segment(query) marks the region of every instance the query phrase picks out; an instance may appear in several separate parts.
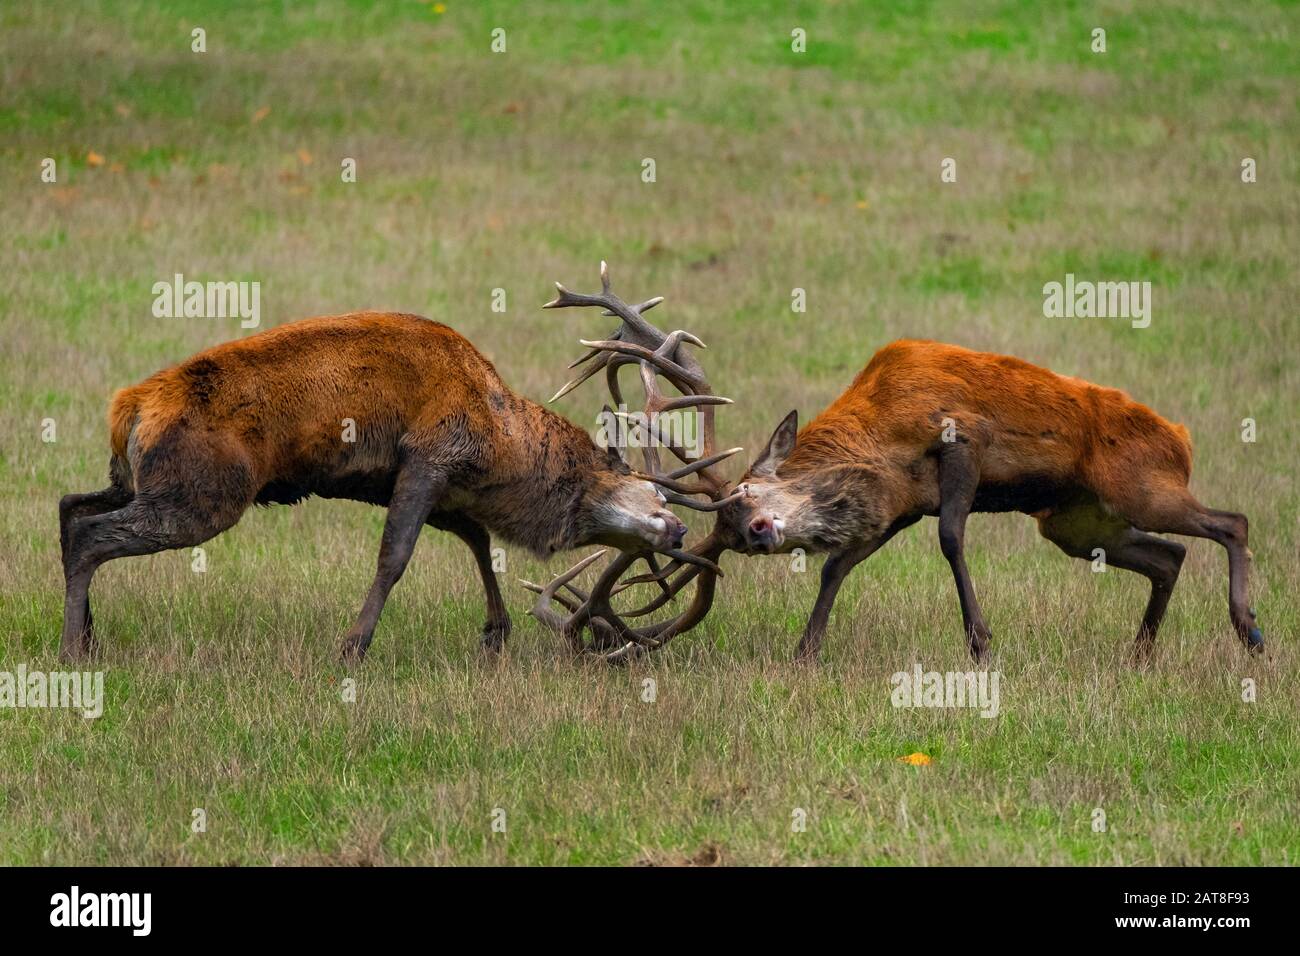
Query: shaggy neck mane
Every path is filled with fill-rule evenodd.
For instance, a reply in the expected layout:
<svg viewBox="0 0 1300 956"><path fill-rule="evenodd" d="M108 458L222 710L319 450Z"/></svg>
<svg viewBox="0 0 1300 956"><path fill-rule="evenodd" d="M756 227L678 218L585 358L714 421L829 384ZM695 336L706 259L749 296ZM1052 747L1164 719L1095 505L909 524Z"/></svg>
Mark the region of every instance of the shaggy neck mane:
<svg viewBox="0 0 1300 956"><path fill-rule="evenodd" d="M800 478L836 465L859 465L874 459L877 455L877 445L865 428L861 419L841 415L822 413L799 432L794 449L777 472L779 478Z"/></svg>
<svg viewBox="0 0 1300 956"><path fill-rule="evenodd" d="M499 507L494 516L493 526L503 537L540 555L573 547L589 529L582 503L595 475L605 467L604 453L583 429L557 414L526 399L516 398L515 416L503 421L503 450L479 494L493 497Z"/></svg>

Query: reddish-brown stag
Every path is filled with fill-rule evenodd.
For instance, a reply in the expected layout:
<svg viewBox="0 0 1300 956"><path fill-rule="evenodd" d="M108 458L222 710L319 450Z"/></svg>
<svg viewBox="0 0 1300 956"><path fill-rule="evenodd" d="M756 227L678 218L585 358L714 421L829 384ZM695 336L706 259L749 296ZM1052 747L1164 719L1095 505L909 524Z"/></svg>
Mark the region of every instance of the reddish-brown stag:
<svg viewBox="0 0 1300 956"><path fill-rule="evenodd" d="M714 538L724 546L748 553L825 552L821 587L797 652L802 659L817 657L835 597L849 571L903 529L926 516L937 516L940 548L953 572L970 652L979 660L987 654L990 636L964 558L965 527L971 512L1022 512L1035 517L1041 534L1069 555L1136 572L1150 579L1152 591L1135 642L1139 658L1151 649L1184 559L1184 545L1158 536L1165 533L1212 539L1226 548L1229 566L1228 600L1231 625L1244 646L1258 653L1265 643L1247 599L1248 527L1245 515L1203 507L1188 489L1192 458L1188 432L1122 392L1058 374L1018 359L929 341L902 340L882 348L836 401L799 431L795 411L783 421L737 487L739 497L720 512Z"/></svg>
<svg viewBox="0 0 1300 956"><path fill-rule="evenodd" d="M502 647L511 623L496 582L490 546L491 531L542 556L595 542L639 554L662 552L675 562L698 560L679 548L686 529L653 483L632 472L615 450L601 449L586 431L508 389L486 357L446 325L411 315L367 312L299 321L209 349L114 395L109 413L111 439L110 486L102 491L64 496L60 504L60 531L65 579L64 658L76 658L92 651L95 641L88 594L92 576L107 560L198 545L235 524L251 504L294 504L310 495L370 502L388 508L373 584L342 648L346 659L364 656L388 594L403 573L424 524L455 533L471 548L485 589L488 614L482 641L490 650Z"/></svg>

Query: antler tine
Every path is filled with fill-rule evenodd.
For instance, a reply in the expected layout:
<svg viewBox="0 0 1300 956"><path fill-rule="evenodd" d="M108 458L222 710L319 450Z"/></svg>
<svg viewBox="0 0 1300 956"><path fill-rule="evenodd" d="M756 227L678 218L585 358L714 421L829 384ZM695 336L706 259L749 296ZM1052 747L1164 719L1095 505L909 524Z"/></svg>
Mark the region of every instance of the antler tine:
<svg viewBox="0 0 1300 956"><path fill-rule="evenodd" d="M715 501L701 502L672 491L665 491L664 496L668 502L678 504L698 511L711 513L718 511L743 497L743 493L735 493L725 498Z"/></svg>
<svg viewBox="0 0 1300 956"><path fill-rule="evenodd" d="M659 583L661 588L666 586L662 583L673 575L685 563L674 560L660 569L652 564L655 569L654 573L638 575L624 580L611 590L611 596L640 584L653 583Z"/></svg>
<svg viewBox="0 0 1300 956"><path fill-rule="evenodd" d="M570 370L595 357L602 356L604 361L608 361L610 354L597 349L590 349L567 366ZM622 329L621 326L608 335L607 338L612 339L616 339L620 338Z"/></svg>
<svg viewBox="0 0 1300 956"><path fill-rule="evenodd" d="M707 469L727 458L744 450L742 447L736 447L707 457L697 459L669 473L665 477L673 480L677 480L688 475Z"/></svg>
<svg viewBox="0 0 1300 956"><path fill-rule="evenodd" d="M664 296L657 296L643 302L630 307L640 315L665 301ZM606 310L601 313L602 316L614 316L617 314L609 310Z"/></svg>
<svg viewBox="0 0 1300 956"><path fill-rule="evenodd" d="M580 344L592 348L616 352L657 365L666 376L679 379L689 384L693 378L686 369L655 351L632 343L627 343L620 340L580 340Z"/></svg>
<svg viewBox="0 0 1300 956"><path fill-rule="evenodd" d="M520 580L525 587L539 594L539 598L529 613L539 620L564 634L576 649L581 649L580 626L582 622L579 618L585 605L581 605L566 618L558 614L550 607L551 601L556 599L559 588L570 581L605 554L605 550L601 549L581 560L567 571L555 578L542 589L531 582ZM567 602L562 599L562 604Z"/></svg>
<svg viewBox="0 0 1300 956"><path fill-rule="evenodd" d="M598 295L589 295L570 291L557 281L555 285L559 295L542 308L586 307L599 306L611 314L622 319L625 326L638 337L658 344L663 335L641 318L641 306L631 306L611 292L611 283L607 263L602 259L601 264L602 293ZM643 307L648 310L661 302L663 297L656 297Z"/></svg>
<svg viewBox="0 0 1300 956"><path fill-rule="evenodd" d="M668 582L662 593L640 608L627 612L622 616L630 618L643 616L657 610L674 597L687 584L703 572L698 566L682 566L686 569L673 580Z"/></svg>
<svg viewBox="0 0 1300 956"><path fill-rule="evenodd" d="M601 355L601 360L594 363L586 369L576 378L568 382L547 402L552 403L572 391L588 379L609 365L611 353L594 350L594 354ZM574 363L575 366L586 360L584 359Z"/></svg>

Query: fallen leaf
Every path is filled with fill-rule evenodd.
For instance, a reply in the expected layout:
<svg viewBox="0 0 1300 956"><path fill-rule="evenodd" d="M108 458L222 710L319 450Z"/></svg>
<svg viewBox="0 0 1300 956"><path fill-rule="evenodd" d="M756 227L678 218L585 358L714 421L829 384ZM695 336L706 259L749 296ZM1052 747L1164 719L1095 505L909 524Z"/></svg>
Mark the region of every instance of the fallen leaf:
<svg viewBox="0 0 1300 956"><path fill-rule="evenodd" d="M263 106L252 114L251 122L255 124L259 123L269 115L270 111L270 106Z"/></svg>
<svg viewBox="0 0 1300 956"><path fill-rule="evenodd" d="M91 150L87 152L86 161L88 166L96 167L103 166L105 162L105 157L97 152Z"/></svg>
<svg viewBox="0 0 1300 956"><path fill-rule="evenodd" d="M313 161L312 155L307 150L299 148L297 152L297 156L300 162L304 165L310 165Z"/></svg>
<svg viewBox="0 0 1300 956"><path fill-rule="evenodd" d="M923 753L917 752L905 756L896 758L901 762L914 766L926 766L931 764L932 758Z"/></svg>

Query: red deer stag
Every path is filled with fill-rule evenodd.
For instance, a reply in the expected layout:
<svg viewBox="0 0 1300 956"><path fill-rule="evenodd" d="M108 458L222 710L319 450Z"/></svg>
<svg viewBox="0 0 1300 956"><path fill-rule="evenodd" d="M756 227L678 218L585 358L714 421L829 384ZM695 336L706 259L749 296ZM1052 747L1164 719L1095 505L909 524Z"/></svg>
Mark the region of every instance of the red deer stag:
<svg viewBox="0 0 1300 956"><path fill-rule="evenodd" d="M1118 391L1060 375L1020 360L927 341L902 340L881 348L844 394L800 431L794 411L780 424L737 488L740 498L721 512L715 533L730 548L752 554L801 550L827 553L818 596L798 649L800 659L816 659L836 594L849 571L899 532L924 516L938 516L940 546L953 571L970 651L978 661L986 656L990 633L979 607L963 555L965 525L969 513L1019 511L1037 518L1040 533L1070 555L1090 560L1100 548L1107 563L1148 577L1153 587L1137 636L1137 656L1150 652L1185 555L1185 547L1153 533L1171 533L1212 539L1225 547L1229 560L1229 612L1237 637L1252 651L1261 652L1265 643L1247 599L1249 553L1245 515L1203 507L1188 490L1192 454L1187 431Z"/></svg>
<svg viewBox="0 0 1300 956"><path fill-rule="evenodd" d="M662 302L662 296L631 306L612 293L607 265L601 262L602 293L595 295L572 293L557 282L558 297L543 308L597 307L622 321L606 340L581 342L590 350L569 367L591 363L551 399L557 400L603 369L615 406L625 406L617 374L624 365L638 365L646 402L637 427L645 469L635 474L662 487L666 501L706 512L719 512L737 499L727 494L727 482L714 471L718 463L743 449L716 451L714 409L732 400L714 395L700 364L683 346L705 347L697 337L680 330L666 334L643 318L645 312ZM726 547L715 531L689 552L677 551L662 568L648 549L629 551L611 558L589 593L573 583L579 574L602 557L603 551L590 555L543 587L524 580L524 586L540 595L531 614L564 636L576 653L594 653L615 663L662 645L701 621L711 606L719 570L715 562ZM689 448L676 436L663 434L671 412L697 408L700 448ZM685 611L666 620L634 627L627 620L647 616L665 606L690 582L697 581L692 601ZM614 609L611 597L637 585L657 585L660 593L641 607L621 612ZM651 567L648 574L623 578L640 557ZM683 464L675 469L663 466L659 453L664 447ZM682 394L676 397L665 397L657 382L661 376ZM591 641L584 643L583 633L591 630ZM559 603L567 613L553 609Z"/></svg>
<svg viewBox="0 0 1300 956"><path fill-rule="evenodd" d="M366 312L304 320L211 348L114 395L109 414L111 437L110 488L95 493L68 495L60 502L60 530L66 588L61 654L76 658L95 649L88 589L97 567L112 559L198 545L235 524L250 504L294 504L310 495L357 500L388 507L376 577L343 646L344 658L363 658L387 596L407 564L425 523L458 535L474 554L486 593L488 617L482 636L486 648L500 649L511 624L492 569L489 531L542 555L595 542L642 553L659 551L687 564L700 559L679 549L685 528L653 484L631 471L614 449L599 449L586 431L508 389L491 364L465 338L443 324L412 315Z"/></svg>

